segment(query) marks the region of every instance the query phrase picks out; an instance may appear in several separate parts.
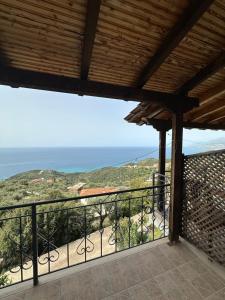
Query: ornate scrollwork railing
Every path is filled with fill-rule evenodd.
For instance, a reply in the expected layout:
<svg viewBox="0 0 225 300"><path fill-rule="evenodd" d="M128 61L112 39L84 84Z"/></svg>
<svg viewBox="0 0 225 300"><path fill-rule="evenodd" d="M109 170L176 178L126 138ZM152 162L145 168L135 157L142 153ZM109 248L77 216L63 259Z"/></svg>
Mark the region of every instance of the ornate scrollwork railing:
<svg viewBox="0 0 225 300"><path fill-rule="evenodd" d="M167 236L168 232L168 213L170 193L169 183L162 186L155 186L95 195L52 201L46 201L29 204L0 208L0 225L2 232L1 241L9 251L0 253L2 273L10 277L12 283L20 282L32 278L36 285L39 277L47 273L78 264L155 240ZM7 222L11 222L14 231L7 232ZM163 200L159 210L159 198Z"/></svg>

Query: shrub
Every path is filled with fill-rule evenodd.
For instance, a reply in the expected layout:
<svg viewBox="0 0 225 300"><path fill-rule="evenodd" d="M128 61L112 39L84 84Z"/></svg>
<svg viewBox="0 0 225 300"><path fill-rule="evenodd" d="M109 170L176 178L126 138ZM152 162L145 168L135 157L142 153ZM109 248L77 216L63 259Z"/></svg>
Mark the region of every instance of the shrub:
<svg viewBox="0 0 225 300"><path fill-rule="evenodd" d="M11 281L8 276L7 274L0 274L0 288L1 288L10 284L11 282Z"/></svg>

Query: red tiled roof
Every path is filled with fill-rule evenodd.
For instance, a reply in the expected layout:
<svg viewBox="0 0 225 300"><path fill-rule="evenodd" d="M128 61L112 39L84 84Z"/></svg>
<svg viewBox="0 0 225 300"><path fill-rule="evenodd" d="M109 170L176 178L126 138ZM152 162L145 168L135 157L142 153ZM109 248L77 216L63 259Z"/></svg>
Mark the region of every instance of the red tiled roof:
<svg viewBox="0 0 225 300"><path fill-rule="evenodd" d="M108 193L117 191L118 189L111 187L107 188L107 187L103 188L92 188L82 189L79 194L81 195L79 196L84 196L98 194Z"/></svg>

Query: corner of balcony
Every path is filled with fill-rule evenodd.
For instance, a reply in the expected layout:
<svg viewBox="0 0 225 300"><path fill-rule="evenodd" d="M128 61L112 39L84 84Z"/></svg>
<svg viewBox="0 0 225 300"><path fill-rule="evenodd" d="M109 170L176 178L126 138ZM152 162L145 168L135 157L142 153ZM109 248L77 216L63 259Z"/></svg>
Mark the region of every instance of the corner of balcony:
<svg viewBox="0 0 225 300"><path fill-rule="evenodd" d="M67 300L71 299L98 300L102 299L106 300L127 299L145 299L162 300L171 299L175 300L184 299L198 300L202 299L215 300L225 299L225 271L216 263L210 262L203 252L190 245L187 241L182 240L174 246L169 246L166 238L157 241L118 253L111 256L104 257L100 260L91 261L84 264L44 276L41 278L38 286L32 288L32 283L28 281L20 284L19 286L12 286L5 289L1 294L1 299L8 300L42 299L55 300Z"/></svg>

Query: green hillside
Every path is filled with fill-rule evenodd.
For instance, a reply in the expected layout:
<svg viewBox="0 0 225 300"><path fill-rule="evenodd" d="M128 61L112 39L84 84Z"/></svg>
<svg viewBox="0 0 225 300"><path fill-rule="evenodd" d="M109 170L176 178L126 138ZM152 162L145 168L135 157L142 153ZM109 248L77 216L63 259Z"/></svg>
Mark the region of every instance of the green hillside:
<svg viewBox="0 0 225 300"><path fill-rule="evenodd" d="M0 201L1 205L20 203L31 201L35 201L68 197L73 197L79 195L68 188L82 182L85 186L85 188L102 187L115 187L119 189L128 188L133 188L143 186L151 185L152 172L157 171L157 165L158 161L155 159L147 159L138 162L138 163L127 164L120 167L109 167L86 173L74 173L70 174L62 173L52 170L32 170L28 172L21 173L0 182Z"/></svg>

